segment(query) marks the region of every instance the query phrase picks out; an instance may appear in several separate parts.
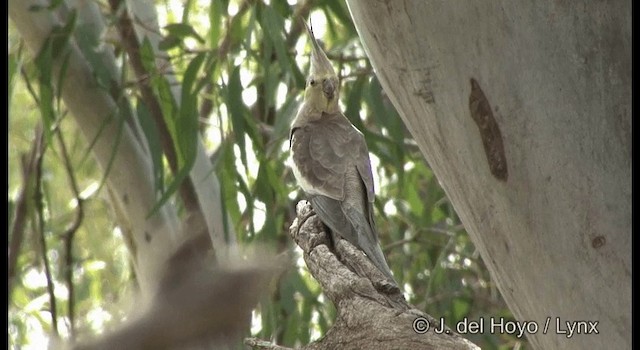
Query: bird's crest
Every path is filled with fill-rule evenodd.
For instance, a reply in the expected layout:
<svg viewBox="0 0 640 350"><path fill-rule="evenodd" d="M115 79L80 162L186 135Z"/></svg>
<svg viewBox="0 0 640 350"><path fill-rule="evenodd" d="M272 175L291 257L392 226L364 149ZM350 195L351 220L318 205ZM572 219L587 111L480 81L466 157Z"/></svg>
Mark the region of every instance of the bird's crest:
<svg viewBox="0 0 640 350"><path fill-rule="evenodd" d="M327 56L320 46L314 35L313 31L306 22L302 20L303 23L311 40L312 46L310 76L326 76L330 75L334 76L336 75L330 62Z"/></svg>

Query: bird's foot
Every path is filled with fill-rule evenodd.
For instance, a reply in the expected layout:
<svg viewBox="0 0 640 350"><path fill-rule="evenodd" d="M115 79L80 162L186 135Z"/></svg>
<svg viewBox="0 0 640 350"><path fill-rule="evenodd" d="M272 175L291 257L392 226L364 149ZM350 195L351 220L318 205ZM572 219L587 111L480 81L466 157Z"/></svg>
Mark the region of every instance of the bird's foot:
<svg viewBox="0 0 640 350"><path fill-rule="evenodd" d="M298 216L298 225L296 234L299 234L299 231L306 221L313 216L318 215L315 213L316 212L312 210L305 213L300 216Z"/></svg>

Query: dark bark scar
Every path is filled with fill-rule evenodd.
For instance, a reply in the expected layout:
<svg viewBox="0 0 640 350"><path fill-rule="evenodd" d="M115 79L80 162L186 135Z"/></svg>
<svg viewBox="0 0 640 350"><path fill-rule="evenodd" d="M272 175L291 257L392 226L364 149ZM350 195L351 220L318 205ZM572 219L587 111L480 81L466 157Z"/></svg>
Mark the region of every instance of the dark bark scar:
<svg viewBox="0 0 640 350"><path fill-rule="evenodd" d="M490 170L494 177L502 181L506 181L508 177L507 163L504 148L503 139L498 125L494 117L491 106L484 93L475 79L471 77L471 92L469 98L469 105L471 116L477 125L479 129Z"/></svg>

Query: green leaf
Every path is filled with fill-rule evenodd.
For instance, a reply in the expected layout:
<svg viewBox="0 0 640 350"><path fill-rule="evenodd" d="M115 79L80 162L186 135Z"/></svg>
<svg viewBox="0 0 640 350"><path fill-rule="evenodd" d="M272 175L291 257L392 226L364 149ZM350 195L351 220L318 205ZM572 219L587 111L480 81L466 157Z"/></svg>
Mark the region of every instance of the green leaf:
<svg viewBox="0 0 640 350"><path fill-rule="evenodd" d="M20 70L22 66L22 44L16 52L10 52L8 56L8 89L7 93L8 99L8 108L12 107L11 101L14 93L14 89L17 79L15 78L19 76ZM7 115L11 115L11 111L9 110Z"/></svg>
<svg viewBox="0 0 640 350"><path fill-rule="evenodd" d="M229 83L227 91L227 105L230 113L232 125L236 140L241 152L241 159L243 164L247 165L247 159L245 139L244 136L248 127L246 124L244 116L245 108L242 98L242 87L240 77L240 67L236 66L231 73L229 79Z"/></svg>
<svg viewBox="0 0 640 350"><path fill-rule="evenodd" d="M276 74L269 74L268 72L272 70L267 69L263 82L264 100L265 100L263 112L265 116L271 108L275 106L276 96L278 89L278 87L281 81L280 74L279 70L275 69L274 70ZM275 68L275 65L269 65Z"/></svg>
<svg viewBox="0 0 640 350"><path fill-rule="evenodd" d="M146 36L142 41L140 48L140 52L139 50L141 60L145 71L149 73L156 73L155 58L155 53L152 45Z"/></svg>
<svg viewBox="0 0 640 350"><path fill-rule="evenodd" d="M271 2L271 7L275 8L274 9L281 17L286 18L291 18L291 17L293 13L293 9L288 3L286 0L275 0Z"/></svg>
<svg viewBox="0 0 640 350"><path fill-rule="evenodd" d="M288 139L291 123L295 117L301 103L300 99L293 95L289 95L277 113L277 115L274 126L274 135L273 139L276 140Z"/></svg>
<svg viewBox="0 0 640 350"><path fill-rule="evenodd" d="M287 72L291 71L292 61L286 49L283 29L284 27L284 21L270 6L261 6L262 12L261 24L264 32L274 46L277 58L283 72Z"/></svg>
<svg viewBox="0 0 640 350"><path fill-rule="evenodd" d="M276 320L276 315L279 313L277 309L279 304L272 302L264 302L260 304L261 326L261 330L257 336L261 338L270 338L274 334L274 330L279 326Z"/></svg>
<svg viewBox="0 0 640 350"><path fill-rule="evenodd" d="M53 10L55 9L62 4L64 0L51 0L50 4L45 6L43 5L30 5L29 10L30 11L34 12L38 12L44 10Z"/></svg>
<svg viewBox="0 0 640 350"><path fill-rule="evenodd" d="M155 214L159 208L161 208L174 193L176 193L179 187L187 176L189 175L192 165L193 164L185 164L177 173L167 188L167 190L163 193L158 201L152 208L147 216L148 219Z"/></svg>
<svg viewBox="0 0 640 350"><path fill-rule="evenodd" d="M182 39L189 37L191 37L195 39L203 45L206 41L195 31L193 27L187 24L183 23L173 23L165 26L164 29L167 30L169 36L172 36L177 38Z"/></svg>
<svg viewBox="0 0 640 350"><path fill-rule="evenodd" d="M159 200L152 209L149 216L153 215L178 189L179 187L188 176L195 161L197 150L197 143L199 142L198 131L197 95L198 91L193 89L196 79L197 74L205 58L205 54L203 53L198 55L192 60L187 69L184 76L181 92L181 101L179 113L177 113L178 118L174 118L176 104L169 102L167 104L166 100L173 101L173 96L167 81L161 77L154 79L155 84L159 92L164 93L165 99L161 97L161 101L165 101L165 108L172 110L165 117L167 124L173 126L173 139L177 145L178 165L179 167L173 179Z"/></svg>
<svg viewBox="0 0 640 350"><path fill-rule="evenodd" d="M149 40L144 38L140 47L140 55L142 63L150 79L150 84L160 104L160 106L165 123L173 140L175 140L177 131L175 125L179 109L173 94L169 83L162 73L157 70L155 63L155 53L152 45ZM176 152L178 157L182 156L180 152ZM179 163L184 161L182 159L178 159Z"/></svg>
<svg viewBox="0 0 640 350"><path fill-rule="evenodd" d="M52 83L52 75L53 57L51 40L47 39L44 43L40 51L35 59L35 63L38 70L38 89L38 107L43 121L45 138L47 143L50 143L51 138L52 128L56 118L55 115L53 100L54 100L54 91Z"/></svg>
<svg viewBox="0 0 640 350"><path fill-rule="evenodd" d="M365 81L366 77L358 77L351 85L350 83L349 94L346 103L345 114L359 130L365 130L364 126L360 118L361 102L363 92L365 85Z"/></svg>
<svg viewBox="0 0 640 350"><path fill-rule="evenodd" d="M55 99L56 101L56 110L59 111L61 110L60 102L61 104L61 95L64 88L64 81L67 76L67 71L69 66L70 54L71 53L67 52L62 60L60 71L58 77L56 86L57 86Z"/></svg>
<svg viewBox="0 0 640 350"><path fill-rule="evenodd" d="M174 48L179 47L181 46L183 42L182 42L181 38L175 37L177 36L168 35L161 40L158 45L158 49L160 50L167 51Z"/></svg>
<svg viewBox="0 0 640 350"><path fill-rule="evenodd" d="M224 208L224 212L228 213L232 222L238 222L241 215L237 198L238 188L236 184L236 180L237 174L235 170L235 159L233 151L233 143L226 140L220 145L221 149L220 153L221 157L218 165L219 169L218 173L221 186L221 197L223 198Z"/></svg>
<svg viewBox="0 0 640 350"><path fill-rule="evenodd" d="M139 101L137 105L137 114L142 129L145 135L151 155L151 157L153 168L154 188L157 193L163 192L164 188L164 171L162 147L159 136L159 133L156 125L152 119L146 106L143 102Z"/></svg>
<svg viewBox="0 0 640 350"><path fill-rule="evenodd" d="M314 305L311 301L307 300L303 300L301 310L300 312L301 316L301 320L305 323L311 322L313 315L313 311L315 311ZM300 329L298 336L296 340L303 344L308 344L310 341L311 329Z"/></svg>
<svg viewBox="0 0 640 350"><path fill-rule="evenodd" d="M458 320L460 320L467 316L471 308L471 307L470 303L468 299L463 297L461 297L452 300L452 313L453 319Z"/></svg>
<svg viewBox="0 0 640 350"><path fill-rule="evenodd" d="M209 45L212 47L217 47L219 43L220 39L221 28L222 24L223 12L222 2L219 0L213 0L210 7L208 12L209 16Z"/></svg>
<svg viewBox="0 0 640 350"><path fill-rule="evenodd" d="M284 330L283 341L284 344L294 344L298 338L298 334L301 332L308 332L308 330L305 330L304 327L298 327L301 323L300 315L295 308L292 313L287 314L287 317L285 321L286 326Z"/></svg>
<svg viewBox="0 0 640 350"><path fill-rule="evenodd" d="M53 58L57 58L59 54L66 54L66 48L74 31L76 23L77 17L77 11L72 8L68 15L68 19L63 27L57 27L52 30L50 37L52 40L52 48Z"/></svg>
<svg viewBox="0 0 640 350"><path fill-rule="evenodd" d="M197 149L197 144L199 141L198 127L199 123L198 119L199 117L197 107L198 103L197 75L203 63L206 56L204 53L200 53L191 61L186 70L183 79L181 93L181 100L179 118L176 122L176 140L179 146L182 157L186 163L192 163L195 158Z"/></svg>

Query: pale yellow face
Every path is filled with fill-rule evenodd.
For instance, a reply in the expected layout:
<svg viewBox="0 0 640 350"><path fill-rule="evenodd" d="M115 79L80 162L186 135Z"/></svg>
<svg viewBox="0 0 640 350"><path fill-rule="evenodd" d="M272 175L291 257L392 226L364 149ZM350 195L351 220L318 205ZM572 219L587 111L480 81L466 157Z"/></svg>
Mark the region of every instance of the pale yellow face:
<svg viewBox="0 0 640 350"><path fill-rule="evenodd" d="M307 79L305 91L305 101L318 111L326 113L336 113L338 110L339 83L337 77L334 75L313 75Z"/></svg>

